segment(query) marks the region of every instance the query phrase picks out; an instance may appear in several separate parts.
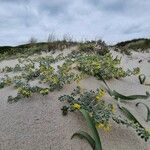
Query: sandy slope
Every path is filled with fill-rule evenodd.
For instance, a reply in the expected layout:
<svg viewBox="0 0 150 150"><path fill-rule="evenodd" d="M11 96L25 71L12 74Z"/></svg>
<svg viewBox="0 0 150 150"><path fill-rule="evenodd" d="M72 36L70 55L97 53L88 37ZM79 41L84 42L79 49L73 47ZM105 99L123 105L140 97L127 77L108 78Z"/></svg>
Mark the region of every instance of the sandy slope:
<svg viewBox="0 0 150 150"><path fill-rule="evenodd" d="M85 121L82 117L79 112L71 113L70 112L68 116L62 117L60 108L64 104L58 101L59 96L64 94L69 93L77 86L73 83L65 86L61 91L56 91L44 97L40 95L35 94L32 98L22 100L16 103L10 104L7 103L7 96L16 94L12 87L8 87L4 89L0 90L0 150L86 150L90 150L90 146L84 141L78 139L70 140L71 135L76 131L80 129L88 130L86 126ZM150 150L150 142L146 143L138 137L134 131L125 127L116 125L117 124L112 123L112 128L110 132L106 133L104 131L100 131L102 141L104 150ZM117 80L112 80L108 82L111 87L124 94L144 94L146 90L150 92L150 87L142 85L140 85L136 77L128 77L123 79ZM148 56L150 54L133 53L132 59L122 55L122 65L125 69L129 67L139 66L144 74L150 75L150 63L147 62ZM136 115L139 120L145 127L150 128L150 124L145 123L145 109L141 106L135 109L135 102L131 102L133 103L124 104ZM90 77L81 81L81 87L89 89L95 89L101 86L105 86L101 82L92 77ZM7 65L13 66L12 65L18 62L15 60L6 61L0 62L0 67ZM106 100L109 101L113 100L107 95ZM138 63L140 58L144 59L142 63ZM144 102L150 106L150 101L144 101ZM114 57L118 53L113 52Z"/></svg>

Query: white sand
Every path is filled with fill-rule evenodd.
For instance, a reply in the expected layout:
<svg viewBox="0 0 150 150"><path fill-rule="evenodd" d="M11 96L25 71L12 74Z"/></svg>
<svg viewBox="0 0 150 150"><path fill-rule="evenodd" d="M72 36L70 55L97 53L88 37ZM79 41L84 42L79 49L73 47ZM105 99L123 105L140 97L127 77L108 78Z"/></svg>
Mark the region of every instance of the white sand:
<svg viewBox="0 0 150 150"><path fill-rule="evenodd" d="M79 112L70 113L65 117L61 115L61 111L60 109L63 103L58 101L58 97L61 95L68 93L68 94L77 86L73 83L65 86L61 91L57 91L53 92L46 96L36 95L38 94L33 95L32 98L22 100L16 103L10 104L7 103L7 97L10 95L15 95L16 93L12 87L8 87L0 90L0 150L91 150L90 146L83 140L77 139L69 140L72 134L80 129L88 131L85 121ZM112 123L112 128L110 132L106 133L100 130L100 133L103 146L103 150L150 150L150 142L147 143L140 139L134 131L125 127ZM110 80L108 83L111 87L121 93L126 94L145 94L146 90L150 92L150 87L148 86L140 85L137 77L128 77L118 80ZM134 67L139 66L144 74L150 75L150 64L146 60L149 58L148 53L143 54L141 53L134 53L131 61L127 56L122 56L122 65L125 69ZM150 128L150 124L145 122L145 109L142 105L135 109L135 104L138 100L135 102L124 104L129 109L135 114L138 119L145 127ZM97 80L93 77L90 77L81 81L81 87L89 89L95 89L104 86L103 83ZM0 62L0 68L9 65L11 66L15 63L17 63L16 60L6 61ZM150 106L150 99L143 102ZM112 99L108 96L106 96L107 101L112 101ZM137 61L142 58L143 62L139 63ZM113 56L119 53L113 52Z"/></svg>

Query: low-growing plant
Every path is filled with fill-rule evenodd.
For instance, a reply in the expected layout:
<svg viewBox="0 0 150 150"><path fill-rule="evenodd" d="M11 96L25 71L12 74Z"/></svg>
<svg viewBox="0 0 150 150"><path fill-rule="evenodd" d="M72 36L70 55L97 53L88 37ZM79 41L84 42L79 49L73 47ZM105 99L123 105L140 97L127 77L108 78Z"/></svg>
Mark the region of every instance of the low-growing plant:
<svg viewBox="0 0 150 150"><path fill-rule="evenodd" d="M40 94L44 95L43 96L48 94L49 92L49 88L44 88L40 90Z"/></svg>
<svg viewBox="0 0 150 150"><path fill-rule="evenodd" d="M8 97L8 102L10 103L19 101L20 99L27 98L31 97L33 93L39 93L43 95L43 96L48 94L50 90L48 89L50 88L44 88L37 86L32 86L28 83L23 83L23 82L21 83L15 83L18 84L14 87L16 87L18 91L16 96L15 97L11 96Z"/></svg>
<svg viewBox="0 0 150 150"><path fill-rule="evenodd" d="M71 93L71 95L66 95L59 97L59 100L62 101L67 101L69 102L69 106L64 106L62 109L64 115L66 115L68 110L71 111L79 110L83 115L87 122L89 128L90 128L92 135L90 135L87 133L83 131L79 131L79 132L73 134L72 139L74 136L78 136L87 139L91 146L92 146L93 150L102 150L102 147L99 135L97 129L95 127L105 129L103 130L108 131L110 127L109 123L109 119L110 119L115 110L114 105L112 104L106 104L104 100L103 99L104 94L105 96L105 91L102 89L97 90L96 92L92 91L84 91L82 94L80 86Z"/></svg>
<svg viewBox="0 0 150 150"><path fill-rule="evenodd" d="M123 77L129 75L135 74L139 71L138 68L132 71L128 70L126 73L121 67L117 67L120 63L121 59L117 58L119 57L113 58L109 53L103 56L95 54L90 54L75 52L74 54L74 52L66 56L64 58L62 54L56 56L55 58L51 56L45 56L34 58L19 59L19 64L15 65L15 67L10 69L12 70L10 71L16 72L20 71L21 73L19 76L17 75L13 77L2 79L1 84L1 88L12 84L18 90L19 86L22 89L23 85L27 85L30 81L34 80L38 80L40 85L44 83L48 89L47 92L37 90L37 93L38 92L44 95L48 94L48 90L50 91L59 90L66 84L68 84L74 81L78 82L85 77L86 74L94 76L101 80L101 73L105 79L118 78ZM59 61L62 60L65 62L61 65L57 67L57 72L51 64ZM19 97L20 98L21 98L20 93L22 92L18 91ZM7 67L5 67L4 70L7 70ZM11 79L11 82L7 82L10 81ZM32 92L31 90L30 93Z"/></svg>
<svg viewBox="0 0 150 150"><path fill-rule="evenodd" d="M4 88L6 86L10 86L12 84L12 80L8 75L4 75L6 76L0 79L0 88Z"/></svg>
<svg viewBox="0 0 150 150"><path fill-rule="evenodd" d="M14 69L11 67L6 66L6 68L5 66L2 70L2 72L10 72Z"/></svg>
<svg viewBox="0 0 150 150"><path fill-rule="evenodd" d="M90 114L92 116L95 118L95 121L97 124L102 123L106 125L107 127L109 119L113 112L114 108L112 104L105 104L105 101L103 100L102 99L105 93L103 89L100 89L95 92L96 91L86 91L82 93L80 87L76 87L78 88L76 89L72 92L70 96L68 95L61 96L59 99L61 101L65 101L66 99L69 103L69 110L71 111L76 110L81 108L87 110Z"/></svg>
<svg viewBox="0 0 150 150"><path fill-rule="evenodd" d="M120 67L118 67L121 61L122 60L117 58L119 57L113 58L110 53L109 53L103 56L98 55L94 54L89 54L81 55L77 60L77 66L79 70L89 75L91 75L97 77L98 79L100 78L100 74L102 75L104 79L108 79L117 78L117 79L123 77L129 76L133 74L134 75L140 72L139 68L134 68L134 69L132 72L131 70L125 71Z"/></svg>
<svg viewBox="0 0 150 150"><path fill-rule="evenodd" d="M102 150L102 146L98 132L96 128L101 128L105 130L103 131L109 131L111 127L110 125L110 121L111 119L115 121L118 124L127 125L125 126L130 127L134 129L140 137L146 141L148 140L150 136L150 132L144 127L142 125L136 118L128 109L124 107L119 105L118 103L114 105L113 103L106 104L103 95L104 97L105 92L103 89L99 89L96 91L87 91L78 87L69 95L64 95L59 97L60 102L61 101L67 101L68 105L63 106L62 109L63 115L67 115L68 110L69 111L74 111L79 110L83 115L87 122L88 126L91 130L92 135L88 134L87 132L81 131L77 132L73 134L72 139L74 136L78 136L87 140L93 149L94 150ZM118 116L116 112L115 114L117 108L121 111L123 116Z"/></svg>
<svg viewBox="0 0 150 150"><path fill-rule="evenodd" d="M68 84L78 79L80 74L73 72L72 69L71 64L72 66L73 62L71 59L67 59L61 66L58 66L58 70L56 71L54 67L52 67L51 63L59 61L59 59L64 59L62 54L55 58L51 57L52 56L38 57L37 59L33 59L33 60L28 58L24 60L19 60L20 64L17 65L11 70L15 72L20 71L21 71L21 75L16 75L12 77L6 76L7 77L1 79L0 86L2 89L6 86L13 85L15 89L16 87L17 92L17 96L15 97L10 96L8 99L9 102L15 102L23 98L32 96L33 95L31 94L36 92L42 94L42 95L46 95L50 92L55 90L59 90L66 84ZM45 84L46 88L41 88L39 84L38 86L31 86L29 82L34 80L38 80L40 84Z"/></svg>
<svg viewBox="0 0 150 150"><path fill-rule="evenodd" d="M149 129L147 129L144 127L143 126L130 111L126 108L122 106L119 106L118 104L118 106L120 110L125 116L128 120L123 120L121 119L119 120L115 118L113 118L118 124L122 124L128 126L126 127L130 126L131 127L137 132L138 136L139 136L146 141L150 138L150 133Z"/></svg>

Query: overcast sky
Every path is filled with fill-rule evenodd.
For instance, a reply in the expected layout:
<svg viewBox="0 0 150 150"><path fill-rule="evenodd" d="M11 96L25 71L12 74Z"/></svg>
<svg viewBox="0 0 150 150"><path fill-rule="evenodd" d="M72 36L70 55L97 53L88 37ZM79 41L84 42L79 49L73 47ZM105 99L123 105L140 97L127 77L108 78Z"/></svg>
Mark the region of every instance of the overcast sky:
<svg viewBox="0 0 150 150"><path fill-rule="evenodd" d="M150 36L150 0L0 0L0 45L15 45L25 43L28 41L31 36L36 37L40 41L46 41L49 33L56 33L57 37L61 37L65 34L69 34L73 36L74 39L89 39L100 38L104 40L108 43L115 43L120 41L129 39L142 37L149 38Z"/></svg>

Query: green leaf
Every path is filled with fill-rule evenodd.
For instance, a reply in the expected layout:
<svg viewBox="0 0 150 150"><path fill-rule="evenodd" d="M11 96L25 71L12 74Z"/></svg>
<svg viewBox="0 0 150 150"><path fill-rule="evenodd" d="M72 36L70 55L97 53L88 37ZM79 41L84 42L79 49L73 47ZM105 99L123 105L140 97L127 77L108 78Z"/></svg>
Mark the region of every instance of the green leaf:
<svg viewBox="0 0 150 150"><path fill-rule="evenodd" d="M124 100L129 100L144 99L148 99L150 97L150 93L148 92L147 91L145 95L130 95L128 96L121 94L114 90L111 90L107 83L106 82L103 78L101 74L100 76L100 79L103 81L106 86L106 89L109 95L113 97L117 100L120 99L121 101Z"/></svg>
<svg viewBox="0 0 150 150"><path fill-rule="evenodd" d="M72 139L76 136L81 137L79 138L87 140L89 144L90 144L93 149L94 150L95 150L95 142L93 138L87 133L83 131L79 131L79 132L74 133L71 138Z"/></svg>
<svg viewBox="0 0 150 150"><path fill-rule="evenodd" d="M89 111L83 110L85 109L80 109L80 111L86 120L87 122L87 124L91 131L93 139L94 139L95 143L95 150L102 150L102 147L100 137L95 125L94 119L91 117L90 116L88 112Z"/></svg>
<svg viewBox="0 0 150 150"><path fill-rule="evenodd" d="M133 123L137 123L142 129L143 127L141 124L134 116L128 109L122 106L122 107L118 105L118 106L121 111L129 120L135 122Z"/></svg>
<svg viewBox="0 0 150 150"><path fill-rule="evenodd" d="M148 99L150 97L150 93L148 92L147 91L145 95L128 95L130 96L123 95L114 90L113 90L112 94L115 98L115 99L119 100L117 99L124 100L130 100L143 99Z"/></svg>
<svg viewBox="0 0 150 150"><path fill-rule="evenodd" d="M142 104L146 107L147 111L147 117L146 122L150 121L150 108L145 104L141 102L140 102L135 105L138 106L140 104Z"/></svg>

